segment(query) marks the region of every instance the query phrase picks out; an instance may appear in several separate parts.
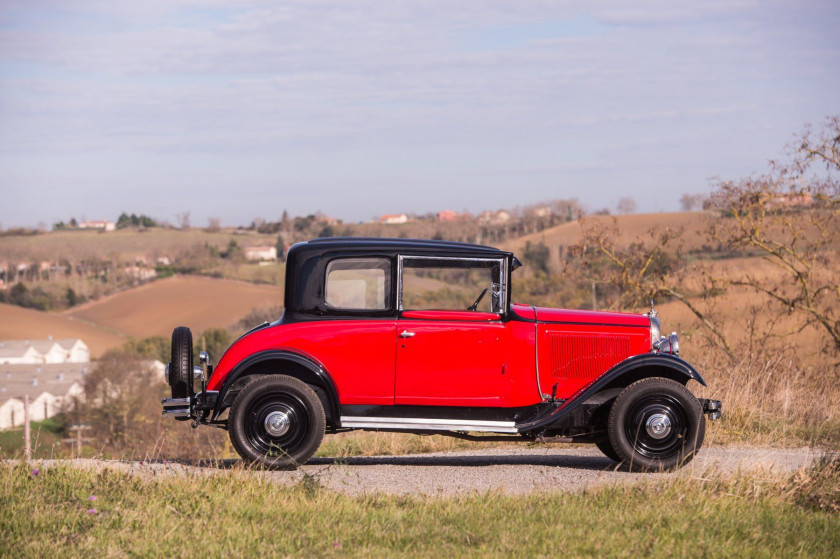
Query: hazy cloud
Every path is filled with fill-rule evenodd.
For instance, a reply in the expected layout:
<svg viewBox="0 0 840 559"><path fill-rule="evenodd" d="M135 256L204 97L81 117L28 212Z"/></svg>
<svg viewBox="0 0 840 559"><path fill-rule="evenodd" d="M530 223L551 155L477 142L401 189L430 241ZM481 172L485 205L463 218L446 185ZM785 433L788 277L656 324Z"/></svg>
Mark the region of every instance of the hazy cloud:
<svg viewBox="0 0 840 559"><path fill-rule="evenodd" d="M637 196L641 210L676 209L680 193L703 190L712 175L747 174L760 168L801 124L835 111L840 62L840 9L831 3L712 2L699 5L652 1L628 8L626 2L472 1L395 2L151 1L133 3L82 1L72 2L5 2L0 9L0 189L15 205L3 204L0 215L3 225L54 220L95 210L107 218L125 208L168 218L190 207L199 222L205 215L224 215L227 221L242 222L270 207L308 213L320 209L354 221L389 211L426 211L448 207L479 210L555 197L578 197L592 205L610 205L621 196ZM253 200L228 194L249 191Z"/></svg>

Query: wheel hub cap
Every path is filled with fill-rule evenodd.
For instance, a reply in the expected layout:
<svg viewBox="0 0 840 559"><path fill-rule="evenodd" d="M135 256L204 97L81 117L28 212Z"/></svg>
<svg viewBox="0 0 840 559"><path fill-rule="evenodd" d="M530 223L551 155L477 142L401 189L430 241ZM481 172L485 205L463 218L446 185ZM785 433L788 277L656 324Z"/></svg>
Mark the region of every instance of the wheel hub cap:
<svg viewBox="0 0 840 559"><path fill-rule="evenodd" d="M646 423L646 430L649 436L655 439L662 439L668 436L671 431L672 426L670 418L664 414L657 413L650 416Z"/></svg>
<svg viewBox="0 0 840 559"><path fill-rule="evenodd" d="M266 431L272 436L277 437L285 434L290 429L290 421L288 413L280 411L274 411L267 415L264 423Z"/></svg>

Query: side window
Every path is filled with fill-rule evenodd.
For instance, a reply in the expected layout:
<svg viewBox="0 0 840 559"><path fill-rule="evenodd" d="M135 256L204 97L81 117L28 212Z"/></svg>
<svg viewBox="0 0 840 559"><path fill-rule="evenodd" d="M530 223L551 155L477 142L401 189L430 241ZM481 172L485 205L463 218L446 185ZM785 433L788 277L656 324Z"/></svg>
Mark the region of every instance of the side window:
<svg viewBox="0 0 840 559"><path fill-rule="evenodd" d="M327 305L333 308L341 310L385 310L391 307L391 270L390 261L386 258L350 258L334 260L327 265L326 278L325 297Z"/></svg>
<svg viewBox="0 0 840 559"><path fill-rule="evenodd" d="M406 310L452 310L463 311L468 309L483 312L503 312L504 296L501 277L502 261L494 260L428 259L422 258L406 257L401 260L401 309ZM472 307L481 295L480 301L474 310Z"/></svg>

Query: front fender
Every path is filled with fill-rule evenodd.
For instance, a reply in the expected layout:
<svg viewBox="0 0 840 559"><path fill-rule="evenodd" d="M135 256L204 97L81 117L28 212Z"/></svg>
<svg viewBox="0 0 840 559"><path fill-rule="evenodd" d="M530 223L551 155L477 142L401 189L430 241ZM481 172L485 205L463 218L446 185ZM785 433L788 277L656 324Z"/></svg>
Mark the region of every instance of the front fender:
<svg viewBox="0 0 840 559"><path fill-rule="evenodd" d="M250 355L238 363L226 376L219 390L219 394L213 414L214 418L221 414L227 394L236 381L244 376L252 374L287 374L307 383L323 389L325 396L324 404L326 416L334 421L338 420L340 413L338 391L331 377L322 365L307 357L288 350L269 350ZM276 370L278 367L282 369L283 365L292 365L285 370Z"/></svg>
<svg viewBox="0 0 840 559"><path fill-rule="evenodd" d="M517 429L522 433L538 430L548 426L570 413L589 398L600 391L611 388L628 386L634 382L643 378L654 377L665 377L687 385L689 380L694 380L706 387L706 382L695 368L684 360L674 355L668 354L647 353L633 356L617 364L591 384L582 389L549 414L530 422L517 425Z"/></svg>

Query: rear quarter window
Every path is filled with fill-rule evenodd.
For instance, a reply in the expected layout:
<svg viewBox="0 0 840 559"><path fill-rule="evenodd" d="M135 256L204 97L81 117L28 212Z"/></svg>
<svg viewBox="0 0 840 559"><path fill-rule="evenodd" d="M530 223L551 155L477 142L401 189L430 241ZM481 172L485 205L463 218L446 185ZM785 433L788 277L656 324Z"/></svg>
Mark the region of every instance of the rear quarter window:
<svg viewBox="0 0 840 559"><path fill-rule="evenodd" d="M348 258L334 260L329 263L326 270L325 297L327 306L340 310L385 310L391 307L390 297L391 293L391 268L390 261L386 258Z"/></svg>

